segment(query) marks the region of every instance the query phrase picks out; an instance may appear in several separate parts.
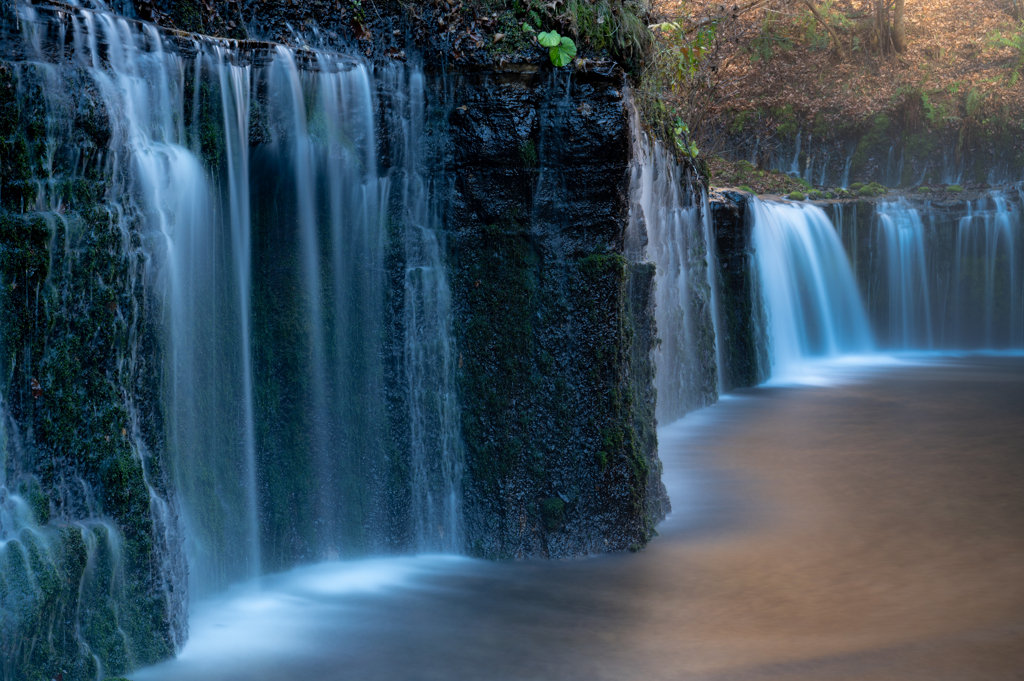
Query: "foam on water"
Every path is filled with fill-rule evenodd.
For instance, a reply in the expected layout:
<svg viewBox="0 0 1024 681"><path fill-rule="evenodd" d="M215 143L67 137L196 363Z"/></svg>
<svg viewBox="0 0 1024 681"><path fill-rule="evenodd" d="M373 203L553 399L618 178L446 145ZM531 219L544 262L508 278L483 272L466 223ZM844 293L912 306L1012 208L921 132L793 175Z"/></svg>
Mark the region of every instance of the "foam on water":
<svg viewBox="0 0 1024 681"><path fill-rule="evenodd" d="M215 596L196 603L190 613L190 639L175 659L134 673L131 678L141 681L152 678L187 677L191 670L231 672L244 659L246 666L261 661L278 661L301 657L323 648L323 643L317 635L327 628L337 635L360 625L360 619L350 612L356 599L363 596L385 596L413 586L417 579L434 573L458 570L475 560L449 555L426 555L414 557L325 562L237 584Z"/></svg>

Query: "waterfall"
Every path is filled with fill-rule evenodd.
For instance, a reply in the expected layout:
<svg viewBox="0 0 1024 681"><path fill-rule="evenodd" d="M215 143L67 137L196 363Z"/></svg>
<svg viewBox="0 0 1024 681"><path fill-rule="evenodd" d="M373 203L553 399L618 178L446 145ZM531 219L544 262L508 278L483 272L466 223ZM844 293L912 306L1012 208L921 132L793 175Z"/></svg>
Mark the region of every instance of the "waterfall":
<svg viewBox="0 0 1024 681"><path fill-rule="evenodd" d="M464 535L461 508L463 458L455 374L457 363L452 325L452 301L446 266L442 212L436 195L448 188L444 173L435 170L426 150L426 77L420 70L393 69L383 74L395 99L390 126L401 131L401 144L395 149L393 162L406 229L402 238L404 304L402 315L405 332L404 355L408 393L409 422L411 430L412 508L416 545L420 551L461 551Z"/></svg>
<svg viewBox="0 0 1024 681"><path fill-rule="evenodd" d="M701 193L702 224L705 247L705 257L706 273L710 295L712 329L714 334L716 375L717 379L716 389L720 395L724 390L724 348L725 340L721 322L720 300L721 296L719 281L718 260L716 249L716 241L709 199L707 191L702 188Z"/></svg>
<svg viewBox="0 0 1024 681"><path fill-rule="evenodd" d="M183 60L164 52L162 40L153 27L133 24L108 14L80 9L53 28L31 6L16 7L26 52L13 68L21 104L39 84L45 127L45 178L36 180L35 201L22 203L20 218L5 210L6 223L30 234L42 222L50 233L44 295L35 294L33 336L47 339L43 349L17 363L30 371L59 368L58 381L32 378L28 404L16 384L6 386L0 410L3 434L0 473L0 640L4 641L0 673L7 678L28 662L39 640L48 640L52 654L63 656L65 672L81 678L121 674L136 665L164 657L184 641L187 594L177 504L169 492L147 421L154 415L145 393L153 374L147 329L154 302L147 293L158 278L169 299L181 295L181 279L160 277L150 265L157 251L172 262L181 253L171 243L198 228L209 208L205 176L194 157L179 144ZM95 125L109 135L105 150L82 148L73 137L78 88L89 88ZM50 438L42 445L26 411L49 421ZM67 23L71 23L73 52L51 51L42 41L56 35L61 48L67 44ZM106 178L103 198L88 198L97 176ZM127 571L146 570L145 592ZM42 459L58 462L48 474L33 465ZM96 489L112 476L118 483L116 491ZM8 312L5 333L18 333ZM92 208L75 212L76 204Z"/></svg>
<svg viewBox="0 0 1024 681"><path fill-rule="evenodd" d="M959 347L1024 348L1024 283L1021 278L1024 227L1019 206L1010 202L1002 192L994 192L990 197L968 207L968 213L959 220L954 260L955 282L954 303L956 312L954 317Z"/></svg>
<svg viewBox="0 0 1024 681"><path fill-rule="evenodd" d="M215 46L224 123L229 189L229 215L231 242L238 300L238 346L240 351L243 413L243 432L248 541L248 571L250 575L260 575L259 513L257 487L254 400L251 349L251 229L249 183L249 114L251 90L251 66L228 63L231 55L222 46ZM196 73L200 69L197 58Z"/></svg>
<svg viewBox="0 0 1024 681"><path fill-rule="evenodd" d="M1024 232L1019 205L1001 190L966 204L965 210L952 216L939 207L913 206L904 200L878 204L873 247L878 261L868 273L873 291L869 301L882 346L899 349L1000 349L1024 347L1024 282L1021 277Z"/></svg>
<svg viewBox="0 0 1024 681"><path fill-rule="evenodd" d="M302 562L401 550L463 551L461 418L456 389L457 361L441 199L448 187L428 123L437 113L423 69L398 63L374 68L360 58L284 46L246 45L176 34L99 9L17 7L32 82L45 82L48 162L29 205L49 224L51 273L71 271L78 218L65 215L70 184L56 172L58 164L104 187L103 203L140 300L124 313L130 339L116 379L129 386L141 370L160 377L160 418L143 413L132 390L121 387L127 422L121 433L142 469L156 541L153 588L163 591L175 646L183 642L186 596L204 596L237 581ZM120 565L121 529L82 480L69 482L67 522L81 528L87 558L113 552L96 565ZM82 73L94 90L111 137L108 145L79 154L70 124L76 114L63 82ZM41 516L25 504L25 481L0 479L0 550L13 550L19 536L54 534ZM105 675L125 670L99 652L88 655ZM21 462L29 455L6 445L4 454Z"/></svg>
<svg viewBox="0 0 1024 681"><path fill-rule="evenodd" d="M871 330L849 263L832 223L820 208L810 205L762 201L752 197L750 204L757 269L768 321L772 378L785 378L798 374L807 360L820 357L833 357L841 354L870 352L873 345Z"/></svg>
<svg viewBox="0 0 1024 681"><path fill-rule="evenodd" d="M662 423L672 421L691 411L711 404L717 399L720 384L719 367L721 355L715 280L715 257L712 247L709 209L701 194L684 184L680 166L659 142L650 143L639 133L639 123L634 120L634 152L636 156L632 179L633 205L626 247L629 257L637 259L645 253L656 265L655 312L660 343L657 355L657 417Z"/></svg>
<svg viewBox="0 0 1024 681"><path fill-rule="evenodd" d="M887 264L886 273L889 312L885 344L901 348L921 347L932 348L934 343L924 240L924 228L919 212L905 203L880 203L878 211L881 228L878 233L879 245Z"/></svg>

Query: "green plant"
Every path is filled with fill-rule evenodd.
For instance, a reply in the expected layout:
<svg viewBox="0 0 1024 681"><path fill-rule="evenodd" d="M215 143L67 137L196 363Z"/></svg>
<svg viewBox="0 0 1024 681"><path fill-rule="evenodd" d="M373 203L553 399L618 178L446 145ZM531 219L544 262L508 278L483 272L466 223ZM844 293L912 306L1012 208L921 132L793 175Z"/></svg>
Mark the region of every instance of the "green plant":
<svg viewBox="0 0 1024 681"><path fill-rule="evenodd" d="M794 45L791 39L781 34L779 30L779 21L776 13L767 12L762 22L760 33L750 41L748 49L752 61L759 61L766 62L772 59L777 49L787 51L792 49Z"/></svg>
<svg viewBox="0 0 1024 681"><path fill-rule="evenodd" d="M1023 70L1024 72L1024 21L1023 19L1009 36L997 33L990 36L990 42L996 47L1005 47L1013 49L1013 61L1010 68L1009 83L1011 87L1015 85L1020 78Z"/></svg>
<svg viewBox="0 0 1024 681"><path fill-rule="evenodd" d="M625 60L627 64L634 65L651 45L651 32L644 18L647 11L647 3L640 0L560 0L562 11L559 17L574 36L596 50L609 50Z"/></svg>
<svg viewBox="0 0 1024 681"><path fill-rule="evenodd" d="M357 23L364 24L366 20L364 9L363 9L361 0L350 0L349 4L353 13L353 17Z"/></svg>
<svg viewBox="0 0 1024 681"><path fill-rule="evenodd" d="M804 28L804 43L812 49L825 50L829 48L831 40L830 28L833 32L836 28L847 29L851 28L853 24L844 13L833 9L833 0L825 0L817 10L828 25L823 27L811 11L807 10L795 24Z"/></svg>
<svg viewBox="0 0 1024 681"><path fill-rule="evenodd" d="M794 191L787 196L788 199L795 201L802 201L806 199L806 197L804 193L798 191Z"/></svg>
<svg viewBox="0 0 1024 681"><path fill-rule="evenodd" d="M698 73L702 62L714 45L718 22L713 22L698 29L690 36L682 24L677 22L667 22L652 26L653 30L659 31L663 40L658 55L667 73L669 90L676 91L691 84Z"/></svg>
<svg viewBox="0 0 1024 681"><path fill-rule="evenodd" d="M528 168L535 168L538 164L538 155L536 145L533 140L528 140L520 146L520 158L524 166Z"/></svg>
<svg viewBox="0 0 1024 681"><path fill-rule="evenodd" d="M958 185L951 185L946 187L946 192L957 193L965 191L962 186Z"/></svg>
<svg viewBox="0 0 1024 681"><path fill-rule="evenodd" d="M731 124L729 130L730 134L735 135L742 134L750 123L755 122L758 117L757 113L753 111L744 111L736 115Z"/></svg>
<svg viewBox="0 0 1024 681"><path fill-rule="evenodd" d="M541 514L544 520L546 528L552 531L558 529L562 522L564 517L565 503L561 498L555 497L550 497L542 502L541 507Z"/></svg>
<svg viewBox="0 0 1024 681"><path fill-rule="evenodd" d="M690 130L688 125L680 118L676 118L673 132L676 148L682 153L688 156L692 159L696 159L699 154L699 151L694 141L690 140Z"/></svg>
<svg viewBox="0 0 1024 681"><path fill-rule="evenodd" d="M965 109L967 117L973 117L980 109L987 96L983 94L977 89L972 89L968 94L965 100Z"/></svg>
<svg viewBox="0 0 1024 681"><path fill-rule="evenodd" d="M561 35L556 31L542 32L538 35L538 42L543 46L549 48L549 54L552 64L557 67L563 67L572 62L576 55L576 46L572 39Z"/></svg>

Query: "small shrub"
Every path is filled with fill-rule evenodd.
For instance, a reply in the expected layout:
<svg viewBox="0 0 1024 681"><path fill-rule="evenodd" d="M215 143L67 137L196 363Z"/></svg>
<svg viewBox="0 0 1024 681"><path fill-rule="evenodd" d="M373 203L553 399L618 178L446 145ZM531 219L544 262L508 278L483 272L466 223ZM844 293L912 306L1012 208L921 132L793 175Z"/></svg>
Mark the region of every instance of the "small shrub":
<svg viewBox="0 0 1024 681"><path fill-rule="evenodd" d="M528 168L535 168L538 164L538 156L535 142L532 140L528 140L520 146L520 158L524 166Z"/></svg>
<svg viewBox="0 0 1024 681"><path fill-rule="evenodd" d="M1010 68L1010 73L1008 79L1010 87L1015 86L1024 71L1024 19L1009 36L998 34L992 35L990 41L994 47L1009 47L1013 52L1013 61Z"/></svg>
<svg viewBox="0 0 1024 681"><path fill-rule="evenodd" d="M561 498L555 497L550 497L541 503L541 514L544 520L547 530L557 530L563 521L564 515L565 503Z"/></svg>

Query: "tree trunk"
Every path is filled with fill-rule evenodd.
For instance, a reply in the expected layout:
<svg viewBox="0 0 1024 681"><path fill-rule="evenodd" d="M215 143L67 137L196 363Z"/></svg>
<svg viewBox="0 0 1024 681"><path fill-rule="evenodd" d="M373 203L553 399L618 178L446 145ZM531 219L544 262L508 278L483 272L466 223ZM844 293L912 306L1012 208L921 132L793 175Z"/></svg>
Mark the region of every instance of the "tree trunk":
<svg viewBox="0 0 1024 681"><path fill-rule="evenodd" d="M819 25L823 26L827 30L835 44L837 50L842 60L846 60L846 53L838 35L827 21L823 18L810 0L802 0L805 5L809 8Z"/></svg>
<svg viewBox="0 0 1024 681"><path fill-rule="evenodd" d="M905 0L895 0L893 13L892 42L893 46L897 52L902 53L906 52L908 46L905 28L904 17L904 8Z"/></svg>
<svg viewBox="0 0 1024 681"><path fill-rule="evenodd" d="M888 19L888 8L885 0L875 0L875 22L874 31L876 38L878 53L884 53L888 52L891 46L891 42L890 27Z"/></svg>

